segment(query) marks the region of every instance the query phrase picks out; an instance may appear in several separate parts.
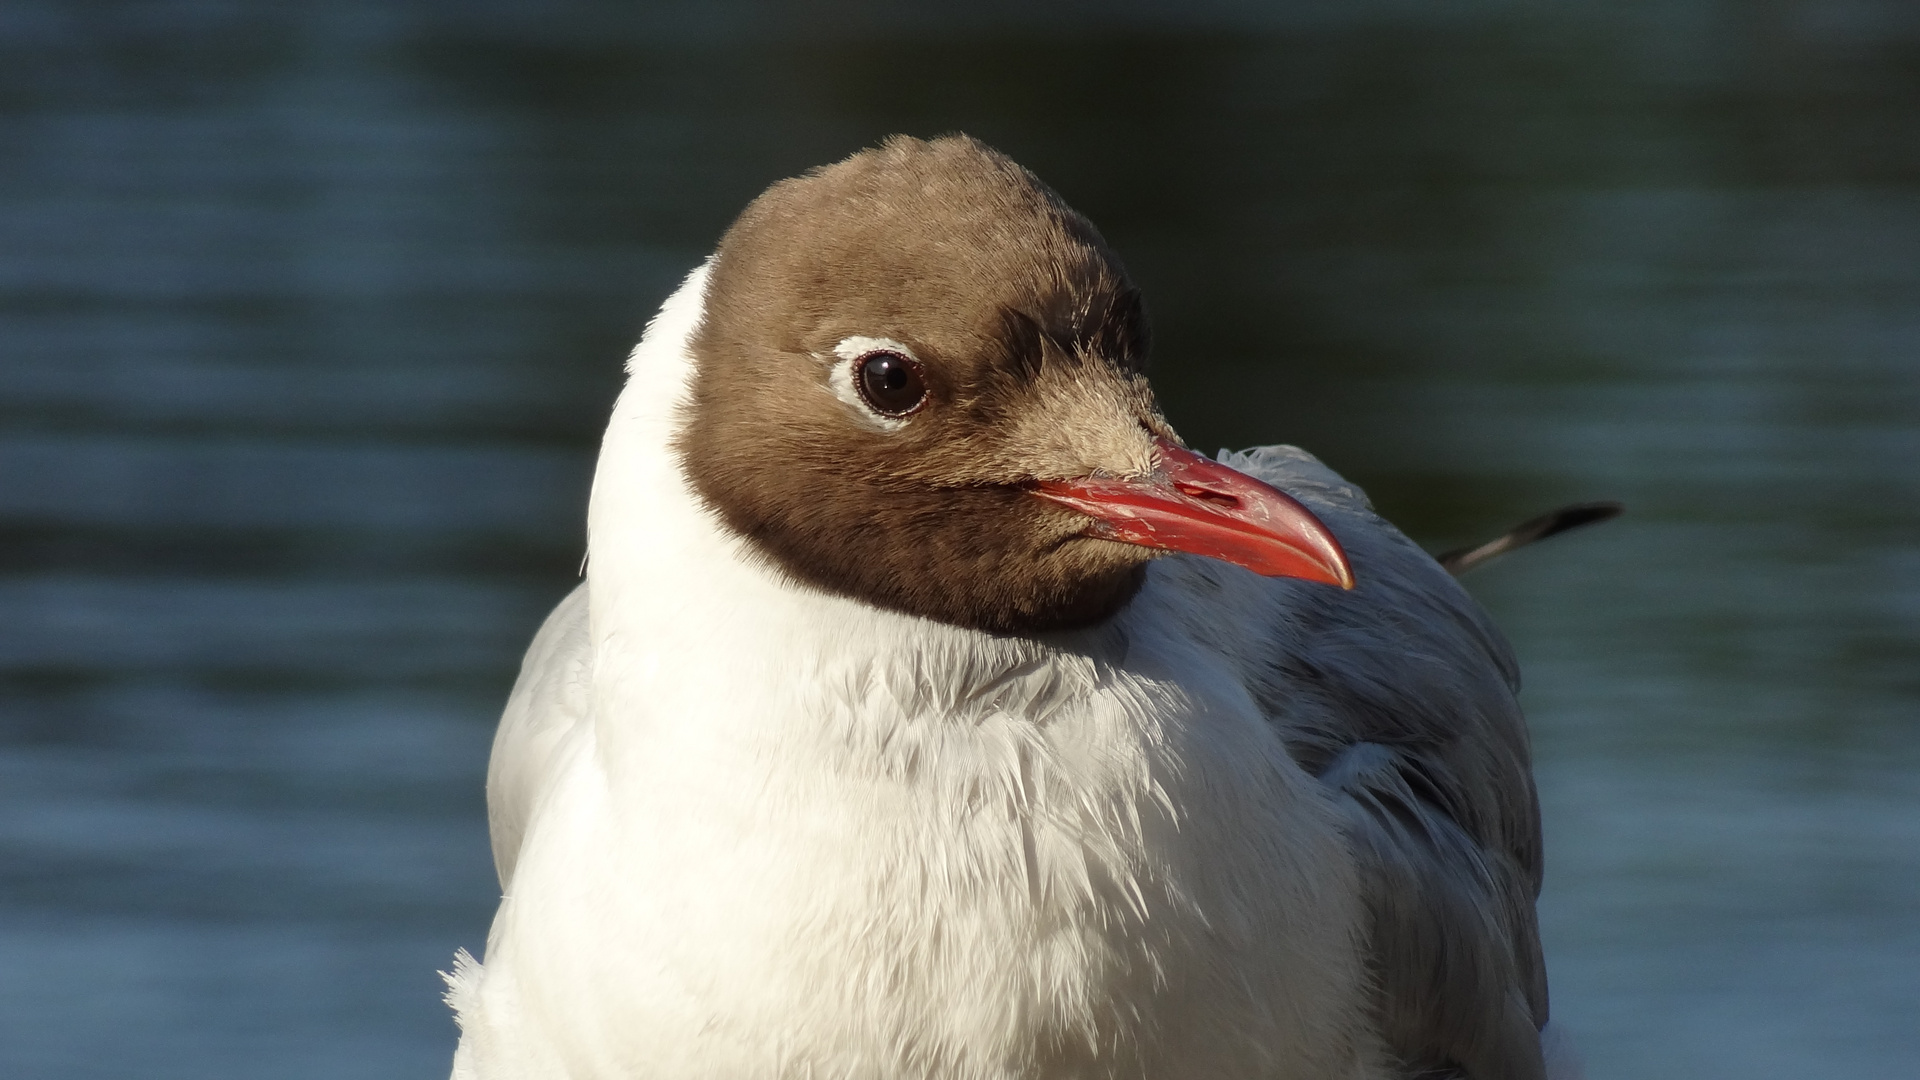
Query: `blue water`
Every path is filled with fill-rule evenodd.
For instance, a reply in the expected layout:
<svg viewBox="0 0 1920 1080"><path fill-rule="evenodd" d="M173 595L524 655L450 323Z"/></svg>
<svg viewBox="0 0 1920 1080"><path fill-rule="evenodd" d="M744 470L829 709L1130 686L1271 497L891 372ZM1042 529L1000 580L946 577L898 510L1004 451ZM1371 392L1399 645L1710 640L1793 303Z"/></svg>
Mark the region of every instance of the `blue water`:
<svg viewBox="0 0 1920 1080"><path fill-rule="evenodd" d="M1920 19L1907 3L1653 3L1609 6L1199 3L1086 6L795 5L54 3L14 0L0 11L0 1077L387 1077L444 1075L454 1038L434 971L482 941L495 898L481 792L490 727L533 626L575 578L593 449L629 345L658 301L764 184L898 131L971 130L1031 165L1104 228L1143 285L1156 327L1156 381L1173 422L1201 446L1298 441L1367 486L1385 512L1434 549L1472 540L1561 501L1623 498L1626 519L1515 556L1469 578L1523 657L1549 847L1543 914L1556 1011L1600 1078L1893 1078L1920 1075L1920 354Z"/></svg>

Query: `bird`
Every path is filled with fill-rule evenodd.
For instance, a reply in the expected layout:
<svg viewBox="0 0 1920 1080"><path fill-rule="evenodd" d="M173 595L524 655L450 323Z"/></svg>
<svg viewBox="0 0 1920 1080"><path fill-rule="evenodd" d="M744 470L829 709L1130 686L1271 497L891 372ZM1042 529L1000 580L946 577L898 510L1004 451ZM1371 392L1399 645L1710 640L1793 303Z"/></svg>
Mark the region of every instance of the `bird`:
<svg viewBox="0 0 1920 1080"><path fill-rule="evenodd" d="M1150 338L1141 293L1097 228L1028 170L971 136L898 137L766 189L660 308L630 356L591 482L585 571L534 636L496 734L487 776L488 820L502 895L481 959L457 953L446 993L460 1029L454 1080L740 1077L1186 1080L1562 1080L1578 1071L1550 1019L1537 916L1543 845L1516 662L1502 634L1442 564L1377 515L1363 492L1304 451L1282 444L1208 457L1187 447L1162 414L1145 374Z"/></svg>

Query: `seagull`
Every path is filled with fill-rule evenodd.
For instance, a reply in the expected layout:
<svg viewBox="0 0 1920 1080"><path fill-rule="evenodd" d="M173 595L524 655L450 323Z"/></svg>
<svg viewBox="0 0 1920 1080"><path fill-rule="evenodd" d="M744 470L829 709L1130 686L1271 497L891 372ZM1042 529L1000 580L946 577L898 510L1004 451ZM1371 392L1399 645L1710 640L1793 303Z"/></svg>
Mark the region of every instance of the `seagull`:
<svg viewBox="0 0 1920 1080"><path fill-rule="evenodd" d="M661 308L631 355L592 481L585 578L537 631L496 733L487 782L491 842L503 893L482 960L456 955L447 995L461 1029L455 1080L742 1078L1272 1080L1562 1080L1577 1069L1552 1033L1536 914L1543 846L1514 658L1499 631L1441 564L1376 515L1362 492L1303 451L1283 445L1207 457L1187 449L1158 409L1144 373L1149 340L1140 294L1097 229L1024 168L972 138L894 139L766 190Z"/></svg>

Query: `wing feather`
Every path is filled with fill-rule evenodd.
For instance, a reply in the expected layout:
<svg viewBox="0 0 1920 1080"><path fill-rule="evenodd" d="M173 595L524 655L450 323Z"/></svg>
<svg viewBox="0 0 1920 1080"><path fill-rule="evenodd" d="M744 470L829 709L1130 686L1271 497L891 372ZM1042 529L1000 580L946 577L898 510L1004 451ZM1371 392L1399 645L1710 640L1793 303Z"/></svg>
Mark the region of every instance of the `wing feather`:
<svg viewBox="0 0 1920 1080"><path fill-rule="evenodd" d="M503 889L509 888L526 827L534 809L552 779L559 746L576 726L588 722L591 706L593 659L588 628L587 586L583 583L562 600L545 620L529 648L496 733L490 757L487 784L489 826L496 869Z"/></svg>
<svg viewBox="0 0 1920 1080"><path fill-rule="evenodd" d="M1535 913L1542 863L1539 817L1525 723L1517 703L1518 671L1508 645L1484 612L1435 560L1374 514L1364 495L1304 452L1290 447L1265 447L1220 458L1287 491L1314 509L1339 537L1354 566L1358 587L1349 594L1292 582L1273 583L1280 604L1264 613L1281 647L1247 659L1249 684L1301 763L1338 795L1367 887L1380 1022L1391 1046L1417 1076L1534 1079L1544 1074L1537 1030L1547 1022L1547 992Z"/></svg>

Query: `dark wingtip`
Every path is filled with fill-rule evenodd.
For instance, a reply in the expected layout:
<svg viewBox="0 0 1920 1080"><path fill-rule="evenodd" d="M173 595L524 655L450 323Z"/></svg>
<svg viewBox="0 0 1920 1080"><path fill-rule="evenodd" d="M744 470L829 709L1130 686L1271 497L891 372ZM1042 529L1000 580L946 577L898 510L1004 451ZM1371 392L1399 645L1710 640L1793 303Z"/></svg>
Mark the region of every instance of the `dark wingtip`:
<svg viewBox="0 0 1920 1080"><path fill-rule="evenodd" d="M1480 545L1447 551L1435 557L1441 566L1457 576L1505 553L1563 532L1612 519L1624 512L1621 502L1606 500L1573 504L1559 508L1521 523L1500 536Z"/></svg>
<svg viewBox="0 0 1920 1080"><path fill-rule="evenodd" d="M1625 512L1623 504L1617 501L1607 500L1568 505L1524 523L1516 531L1534 528L1538 530L1529 537L1529 541L1541 539L1576 528L1609 520Z"/></svg>

